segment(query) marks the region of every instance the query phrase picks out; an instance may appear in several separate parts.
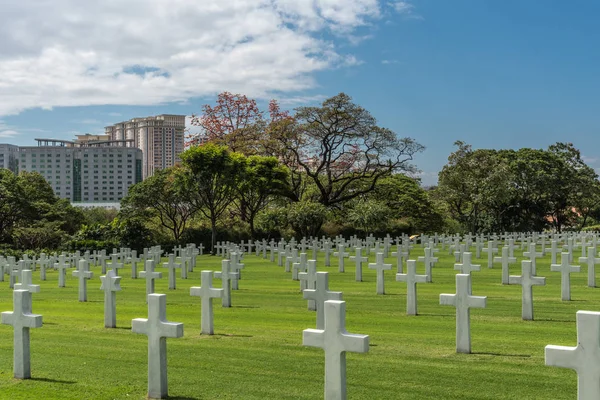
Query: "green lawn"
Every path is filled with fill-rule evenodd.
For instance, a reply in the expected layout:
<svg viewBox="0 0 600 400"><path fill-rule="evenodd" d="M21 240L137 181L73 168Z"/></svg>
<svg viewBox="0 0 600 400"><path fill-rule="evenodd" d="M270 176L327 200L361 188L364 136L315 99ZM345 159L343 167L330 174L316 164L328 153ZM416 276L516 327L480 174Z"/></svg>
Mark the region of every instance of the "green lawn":
<svg viewBox="0 0 600 400"><path fill-rule="evenodd" d="M364 282L354 282L354 264L346 260L346 273L337 273L337 260L332 257L332 267L318 269L330 271L330 290L342 291L347 308L347 328L349 332L370 335L370 349L368 354L348 354L348 396L352 399L571 399L576 397L577 381L575 371L544 366L544 347L548 344L575 346L577 336L575 322L576 310L600 310L600 290L586 287L586 271L572 275L572 302L560 302L560 273L549 271L549 255L538 263L538 276L547 276L547 286L534 288L535 321L521 321L521 286L501 286L501 266L489 270L484 259L476 260L482 267L482 272L473 272L473 295L488 295L487 308L471 310L472 348L474 355L455 354L455 308L439 305L439 293L455 293L454 258L439 252L440 260L433 272L433 284L418 284L419 316L405 316L405 283L395 281L395 273L386 272L386 296L375 295L375 271L364 268ZM189 286L199 286L200 270L220 270L220 258L201 256L188 280L177 279L177 290L168 290L166 269L160 268L164 277L156 282L156 293L167 293L167 320L185 323L183 339L168 339L169 395L177 399L316 399L323 397L324 354L321 349L302 347L302 329L315 328L315 313L307 310L298 285L283 268L255 256L246 256L240 290L232 293L233 308L223 309L215 299L215 336L200 336L200 298L189 296ZM131 333L131 319L147 317L144 279L132 280L128 268L121 270L123 290L117 294L117 329L103 329L103 293L100 289L100 268L93 267L94 278L88 282L88 303L77 302L77 279L68 271L66 288L57 288L57 272L49 271L47 281L39 282L39 270L34 273L34 283L41 284L41 293L33 295L33 312L43 315L44 327L31 330L32 380L19 381L12 378L12 326L0 325L0 399L142 399L146 396L147 374L147 336ZM0 311L12 311L12 294L7 281L0 283ZM511 274L520 274L520 263L511 266ZM422 255L422 248L414 248L411 258ZM418 262L418 273L424 273L424 267Z"/></svg>

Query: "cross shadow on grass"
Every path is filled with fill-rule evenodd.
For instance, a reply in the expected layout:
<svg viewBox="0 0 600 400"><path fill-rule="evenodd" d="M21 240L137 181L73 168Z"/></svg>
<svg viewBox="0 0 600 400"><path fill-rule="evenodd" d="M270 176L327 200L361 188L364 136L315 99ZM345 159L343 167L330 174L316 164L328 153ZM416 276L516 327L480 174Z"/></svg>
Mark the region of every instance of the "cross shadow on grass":
<svg viewBox="0 0 600 400"><path fill-rule="evenodd" d="M202 399L198 397L174 396L168 396L167 399L172 400L200 400Z"/></svg>
<svg viewBox="0 0 600 400"><path fill-rule="evenodd" d="M488 352L473 352L470 354L477 355L486 355L490 356L507 357L527 358L531 358L531 355L525 354L507 354Z"/></svg>
<svg viewBox="0 0 600 400"><path fill-rule="evenodd" d="M236 308L249 309L256 309L261 307L257 306L248 306L240 305L238 306L232 306L232 308Z"/></svg>
<svg viewBox="0 0 600 400"><path fill-rule="evenodd" d="M211 336L229 337L247 338L251 338L254 336L250 335L245 335L227 334L215 334Z"/></svg>
<svg viewBox="0 0 600 400"><path fill-rule="evenodd" d="M31 378L28 380L39 382L53 383L64 384L74 384L78 382L74 381L69 381L61 380L46 378Z"/></svg>
<svg viewBox="0 0 600 400"><path fill-rule="evenodd" d="M577 321L573 320L564 320L560 319L544 318L535 318L535 321L553 322L570 323L574 323Z"/></svg>

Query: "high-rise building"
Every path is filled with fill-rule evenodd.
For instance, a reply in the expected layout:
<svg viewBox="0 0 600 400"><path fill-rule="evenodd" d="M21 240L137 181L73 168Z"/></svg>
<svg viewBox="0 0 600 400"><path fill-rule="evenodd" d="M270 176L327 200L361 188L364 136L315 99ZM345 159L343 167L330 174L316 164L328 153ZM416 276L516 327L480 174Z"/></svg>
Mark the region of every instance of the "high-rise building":
<svg viewBox="0 0 600 400"><path fill-rule="evenodd" d="M112 141L103 136L81 135L74 141L69 141L53 139L36 139L38 146L18 147L18 171L38 172L47 180L58 197L68 199L73 203L117 203L128 194L128 190L131 185L142 181L142 151L133 146L133 141L124 140Z"/></svg>
<svg viewBox="0 0 600 400"><path fill-rule="evenodd" d="M142 118L134 118L128 121L118 123L114 125L105 128L105 135L109 136L111 140L133 140L134 146L142 150L143 155L142 170L144 179L153 175L155 171L163 169L180 163L179 155L184 149L185 115L174 115L165 114L161 115Z"/></svg>
<svg viewBox="0 0 600 400"><path fill-rule="evenodd" d="M5 168L10 170L17 174L18 168L18 157L19 147L14 145L6 144L0 144L0 168Z"/></svg>

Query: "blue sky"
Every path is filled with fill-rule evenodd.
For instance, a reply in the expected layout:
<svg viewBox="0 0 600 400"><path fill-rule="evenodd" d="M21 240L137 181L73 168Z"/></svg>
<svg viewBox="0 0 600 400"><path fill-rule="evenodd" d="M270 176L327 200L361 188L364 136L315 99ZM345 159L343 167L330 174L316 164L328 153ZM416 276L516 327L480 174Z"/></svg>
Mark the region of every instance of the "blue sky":
<svg viewBox="0 0 600 400"><path fill-rule="evenodd" d="M463 140L477 148L545 147L557 141L572 141L593 168L600 168L599 101L600 41L600 2L594 0L558 1L426 0L400 1L356 0L257 0L241 6L233 0L207 1L127 0L84 6L73 0L56 0L47 8L16 0L5 0L0 18L0 53L0 142L31 146L35 137L71 138L78 133L101 133L104 126L134 117L168 113L190 114L199 112L202 104L213 103L217 93L226 90L255 97L263 104L270 98L280 99L287 108L311 104L344 91L376 117L381 125L421 142L427 149L415 159L425 184L434 184L456 140ZM130 14L155 23L131 22Z"/></svg>

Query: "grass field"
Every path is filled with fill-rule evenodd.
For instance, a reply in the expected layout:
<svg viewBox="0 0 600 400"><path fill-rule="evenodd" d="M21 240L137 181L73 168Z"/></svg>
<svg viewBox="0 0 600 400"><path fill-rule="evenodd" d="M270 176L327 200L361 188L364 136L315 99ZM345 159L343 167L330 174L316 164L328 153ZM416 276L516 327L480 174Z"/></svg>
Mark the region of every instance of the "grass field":
<svg viewBox="0 0 600 400"><path fill-rule="evenodd" d="M375 295L375 271L364 268L364 282L354 282L354 265L347 260L345 273L337 273L337 260L332 257L331 267L318 266L320 271L330 271L330 289L343 292L347 310L346 326L349 332L370 335L370 349L368 354L348 354L348 397L352 399L572 399L576 397L577 377L574 371L544 366L544 347L548 344L575 346L577 337L575 321L576 310L600 311L600 290L586 287L586 269L572 276L572 302L560 302L560 272L550 272L548 255L538 263L538 276L547 276L547 286L534 288L535 321L521 321L521 286L502 286L500 265L488 270L485 260L474 260L483 265L481 272L473 272L473 294L488 296L487 308L471 310L472 355L455 354L455 308L439 305L439 293L455 293L454 258L439 252L440 261L433 271L433 284L418 284L419 316L405 316L406 284L395 281L395 273L386 272L386 296ZM219 300L215 300L215 336L200 336L200 298L189 296L189 286L200 286L200 270L220 270L220 259L208 256L198 257L196 269L187 280L177 279L177 290L167 290L166 269L159 268L164 277L156 282L156 293L167 293L167 320L185 323L184 338L168 340L169 395L175 399L317 399L323 397L324 354L321 349L302 347L302 330L315 327L315 313L308 311L299 289L299 283L291 280L291 275L267 260L247 255L239 290L232 293L233 308L221 308ZM12 378L12 326L0 325L0 399L145 399L147 383L147 336L131 333L131 319L147 317L144 279L131 280L128 268L121 270L123 290L117 294L117 329L103 329L103 293L100 289L100 268L93 267L94 278L88 282L88 303L77 302L77 279L68 271L66 288L57 288L57 272L49 271L47 281L39 282L39 271L34 272L34 283L41 284L41 293L33 295L33 312L43 315L44 327L31 330L31 380L18 381ZM7 281L0 283L0 311L12 311L12 294ZM511 274L520 275L520 262L511 266ZM411 259L423 254L422 248L414 248ZM424 266L418 262L418 273L424 273Z"/></svg>

